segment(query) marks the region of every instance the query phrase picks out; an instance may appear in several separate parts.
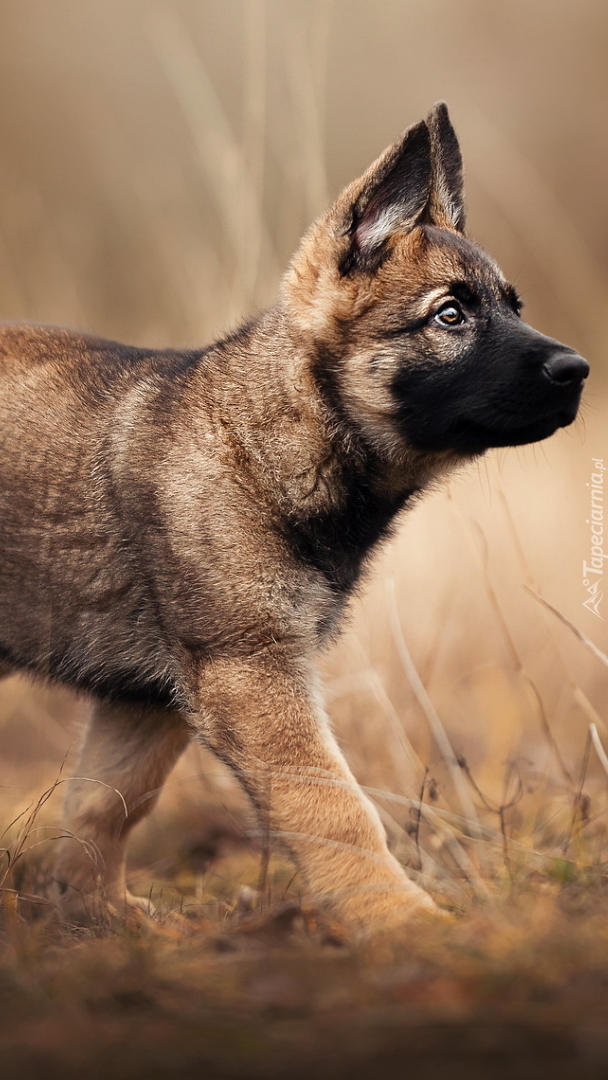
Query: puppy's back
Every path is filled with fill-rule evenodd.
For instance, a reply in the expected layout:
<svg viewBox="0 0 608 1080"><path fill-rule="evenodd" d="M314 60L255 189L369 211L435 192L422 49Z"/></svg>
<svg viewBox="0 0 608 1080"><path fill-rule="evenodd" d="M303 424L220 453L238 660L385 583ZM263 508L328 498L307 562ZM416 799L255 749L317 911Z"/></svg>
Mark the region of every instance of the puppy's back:
<svg viewBox="0 0 608 1080"><path fill-rule="evenodd" d="M113 442L121 433L120 409L136 409L149 392L155 377L155 354L54 327L21 325L0 326L0 658L36 674L58 677L81 688L102 690L107 686L134 698L159 695L157 670L166 668L166 660L159 660L158 633L139 566L131 551L133 524L113 479L118 456Z"/></svg>

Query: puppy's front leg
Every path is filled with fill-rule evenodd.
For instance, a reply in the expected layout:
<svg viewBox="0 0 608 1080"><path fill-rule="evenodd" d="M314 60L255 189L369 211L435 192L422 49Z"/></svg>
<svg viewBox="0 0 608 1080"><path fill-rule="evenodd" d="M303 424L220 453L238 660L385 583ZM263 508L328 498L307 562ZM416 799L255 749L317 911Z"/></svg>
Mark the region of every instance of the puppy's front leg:
<svg viewBox="0 0 608 1080"><path fill-rule="evenodd" d="M336 744L315 695L309 671L303 665L276 651L246 659L224 659L208 663L200 675L201 713L193 722L206 744L236 772L260 812L272 837L291 853L313 895L352 929L385 929L403 924L415 909L437 910L429 896L409 879L388 850L384 831L376 810L358 786Z"/></svg>

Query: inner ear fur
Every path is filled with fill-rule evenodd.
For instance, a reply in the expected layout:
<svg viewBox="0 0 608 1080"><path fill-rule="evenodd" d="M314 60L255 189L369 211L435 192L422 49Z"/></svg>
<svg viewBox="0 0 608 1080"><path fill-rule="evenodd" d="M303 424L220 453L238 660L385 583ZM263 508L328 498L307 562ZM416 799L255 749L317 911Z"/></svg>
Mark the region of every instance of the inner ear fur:
<svg viewBox="0 0 608 1080"><path fill-rule="evenodd" d="M383 259L386 253L386 242L394 230L406 231L413 228L429 200L432 175L430 131L424 120L407 130L400 140L391 147L372 165L363 178L360 193L351 207L351 219L348 231L350 244L341 264L341 273L346 274L353 270L373 270Z"/></svg>
<svg viewBox="0 0 608 1080"><path fill-rule="evenodd" d="M356 270L373 272L387 256L389 249L388 240L394 232L406 232L423 222L459 231L464 231L463 169L460 149L445 103L439 102L426 119L413 126L371 166L358 184L358 196L349 204L350 218L346 231L350 242L340 264L340 271L344 275ZM352 196L352 185L344 195Z"/></svg>

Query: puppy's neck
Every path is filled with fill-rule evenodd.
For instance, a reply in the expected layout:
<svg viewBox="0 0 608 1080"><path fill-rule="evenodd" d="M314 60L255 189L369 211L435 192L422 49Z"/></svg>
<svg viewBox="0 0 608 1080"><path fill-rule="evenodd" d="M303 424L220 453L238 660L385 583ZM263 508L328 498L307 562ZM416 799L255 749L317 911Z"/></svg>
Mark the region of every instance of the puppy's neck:
<svg viewBox="0 0 608 1080"><path fill-rule="evenodd" d="M355 492L365 491L367 499L397 510L413 490L422 488L420 454L397 446L390 453L369 444L365 432L329 393L324 374L332 360L321 342L303 339L293 328L286 312L280 305L265 312L229 338L214 345L204 357L197 383L199 392L205 398L224 438L233 443L256 488L290 519L329 512L353 498ZM428 462L428 480L449 467L447 462Z"/></svg>

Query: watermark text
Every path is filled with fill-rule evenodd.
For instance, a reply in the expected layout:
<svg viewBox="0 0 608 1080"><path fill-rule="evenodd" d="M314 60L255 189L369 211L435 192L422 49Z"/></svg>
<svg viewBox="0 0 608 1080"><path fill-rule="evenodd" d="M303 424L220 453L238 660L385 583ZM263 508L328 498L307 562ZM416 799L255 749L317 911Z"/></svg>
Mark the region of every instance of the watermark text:
<svg viewBox="0 0 608 1080"><path fill-rule="evenodd" d="M586 485L590 490L590 517L586 522L590 527L590 539L591 543L589 561L583 559L583 585L588 595L583 602L583 606L603 620L598 607L603 597L603 585L604 561L608 556L603 550L604 534L603 524L604 518L604 475L606 468L602 458L592 458L592 470L590 480Z"/></svg>

